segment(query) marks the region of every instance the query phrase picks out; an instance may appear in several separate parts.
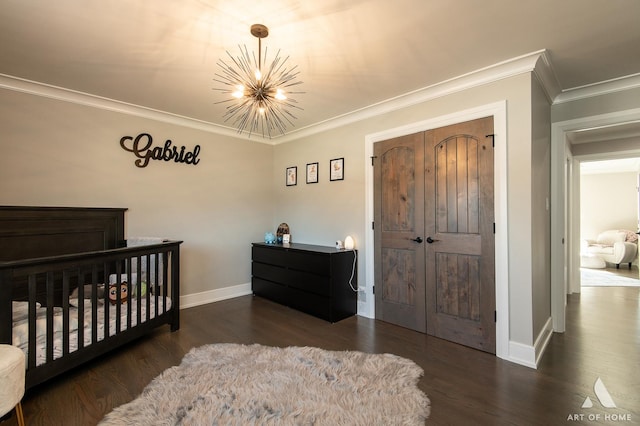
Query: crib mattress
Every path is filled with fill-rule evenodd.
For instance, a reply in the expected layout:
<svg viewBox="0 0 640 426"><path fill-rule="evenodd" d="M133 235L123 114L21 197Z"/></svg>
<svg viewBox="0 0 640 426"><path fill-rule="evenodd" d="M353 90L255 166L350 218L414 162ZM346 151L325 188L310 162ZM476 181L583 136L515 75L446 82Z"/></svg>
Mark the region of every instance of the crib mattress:
<svg viewBox="0 0 640 426"><path fill-rule="evenodd" d="M77 300L71 298L69 312L69 353L77 351L79 338L79 325L82 324L83 332L83 347L91 345L94 326L97 328L97 341L103 340L105 336L105 325L108 321L108 336L115 335L117 326L117 307L113 305L108 306L108 319L105 314L105 305L104 301L98 301L96 308L97 312L97 320L95 326L92 320L92 314L93 308L90 299L85 299L82 311L78 308L79 304ZM36 307L36 365L43 365L46 361L47 336L47 307ZM29 338L28 334L29 324L28 314L24 311L13 311L13 345L21 348L27 357ZM64 319L62 307L53 307L53 360L63 357L63 341ZM147 297L141 299L140 315L142 323L156 317L156 300L158 305L157 311L159 315L164 313L165 306L168 311L171 307L171 298L156 297L152 295L149 299L149 307L147 311ZM121 304L120 309L120 332L127 330L129 310L126 304ZM138 321L138 308L137 299L131 299L131 327L136 326ZM166 304L162 301L166 299Z"/></svg>

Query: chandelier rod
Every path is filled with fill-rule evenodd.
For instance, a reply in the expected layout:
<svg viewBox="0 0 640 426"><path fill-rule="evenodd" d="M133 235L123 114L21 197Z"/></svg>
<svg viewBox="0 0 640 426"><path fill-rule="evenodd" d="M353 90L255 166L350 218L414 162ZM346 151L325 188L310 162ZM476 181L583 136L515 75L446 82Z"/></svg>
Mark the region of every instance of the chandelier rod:
<svg viewBox="0 0 640 426"><path fill-rule="evenodd" d="M268 29L265 25L259 24L252 25L250 30L252 35L258 38L259 45L258 54L258 71L262 72L261 63L261 57L262 53L261 42L262 38L266 38L269 34Z"/></svg>

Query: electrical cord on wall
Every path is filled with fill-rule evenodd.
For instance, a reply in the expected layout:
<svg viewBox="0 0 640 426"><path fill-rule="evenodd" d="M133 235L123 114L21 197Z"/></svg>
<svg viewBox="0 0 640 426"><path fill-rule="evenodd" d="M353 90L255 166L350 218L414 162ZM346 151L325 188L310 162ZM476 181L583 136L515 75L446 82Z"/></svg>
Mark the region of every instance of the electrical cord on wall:
<svg viewBox="0 0 640 426"><path fill-rule="evenodd" d="M354 257L352 268L352 271L351 276L349 280L349 285L352 290L353 291L357 293L359 289L355 288L354 287L352 281L354 277L357 260L357 251L353 249Z"/></svg>

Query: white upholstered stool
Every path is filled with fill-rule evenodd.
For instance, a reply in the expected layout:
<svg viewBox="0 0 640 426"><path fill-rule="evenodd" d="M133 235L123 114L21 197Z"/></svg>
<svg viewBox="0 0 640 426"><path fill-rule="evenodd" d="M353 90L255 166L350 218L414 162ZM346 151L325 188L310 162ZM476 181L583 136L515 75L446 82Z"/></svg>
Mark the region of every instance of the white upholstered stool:
<svg viewBox="0 0 640 426"><path fill-rule="evenodd" d="M15 408L17 420L19 426L25 426L22 409L21 400L25 391L25 356L22 350L14 346L5 344L0 344L0 415L1 417Z"/></svg>
<svg viewBox="0 0 640 426"><path fill-rule="evenodd" d="M601 257L591 254L582 254L581 257L581 262L580 266L584 268L599 269L606 268L606 263Z"/></svg>

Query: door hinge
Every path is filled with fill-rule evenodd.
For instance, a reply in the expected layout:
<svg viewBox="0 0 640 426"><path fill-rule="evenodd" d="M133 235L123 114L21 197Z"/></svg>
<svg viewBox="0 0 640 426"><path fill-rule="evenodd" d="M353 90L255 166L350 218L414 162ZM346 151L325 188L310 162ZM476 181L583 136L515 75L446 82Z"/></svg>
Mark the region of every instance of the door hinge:
<svg viewBox="0 0 640 426"><path fill-rule="evenodd" d="M484 136L487 138L491 137L492 139L492 147L496 148L495 147L495 134L491 134Z"/></svg>
<svg viewBox="0 0 640 426"><path fill-rule="evenodd" d="M371 223L371 229L374 230L375 228L375 223L373 220Z"/></svg>
<svg viewBox="0 0 640 426"><path fill-rule="evenodd" d="M496 232L496 225L497 224L493 223L493 234L497 233Z"/></svg>
<svg viewBox="0 0 640 426"><path fill-rule="evenodd" d="M374 160L378 157L376 156L372 156L370 157L371 159L371 165L374 166Z"/></svg>
<svg viewBox="0 0 640 426"><path fill-rule="evenodd" d="M494 323L497 322L497 311L494 310Z"/></svg>
<svg viewBox="0 0 640 426"><path fill-rule="evenodd" d="M375 284L372 288L372 294L375 294Z"/></svg>

